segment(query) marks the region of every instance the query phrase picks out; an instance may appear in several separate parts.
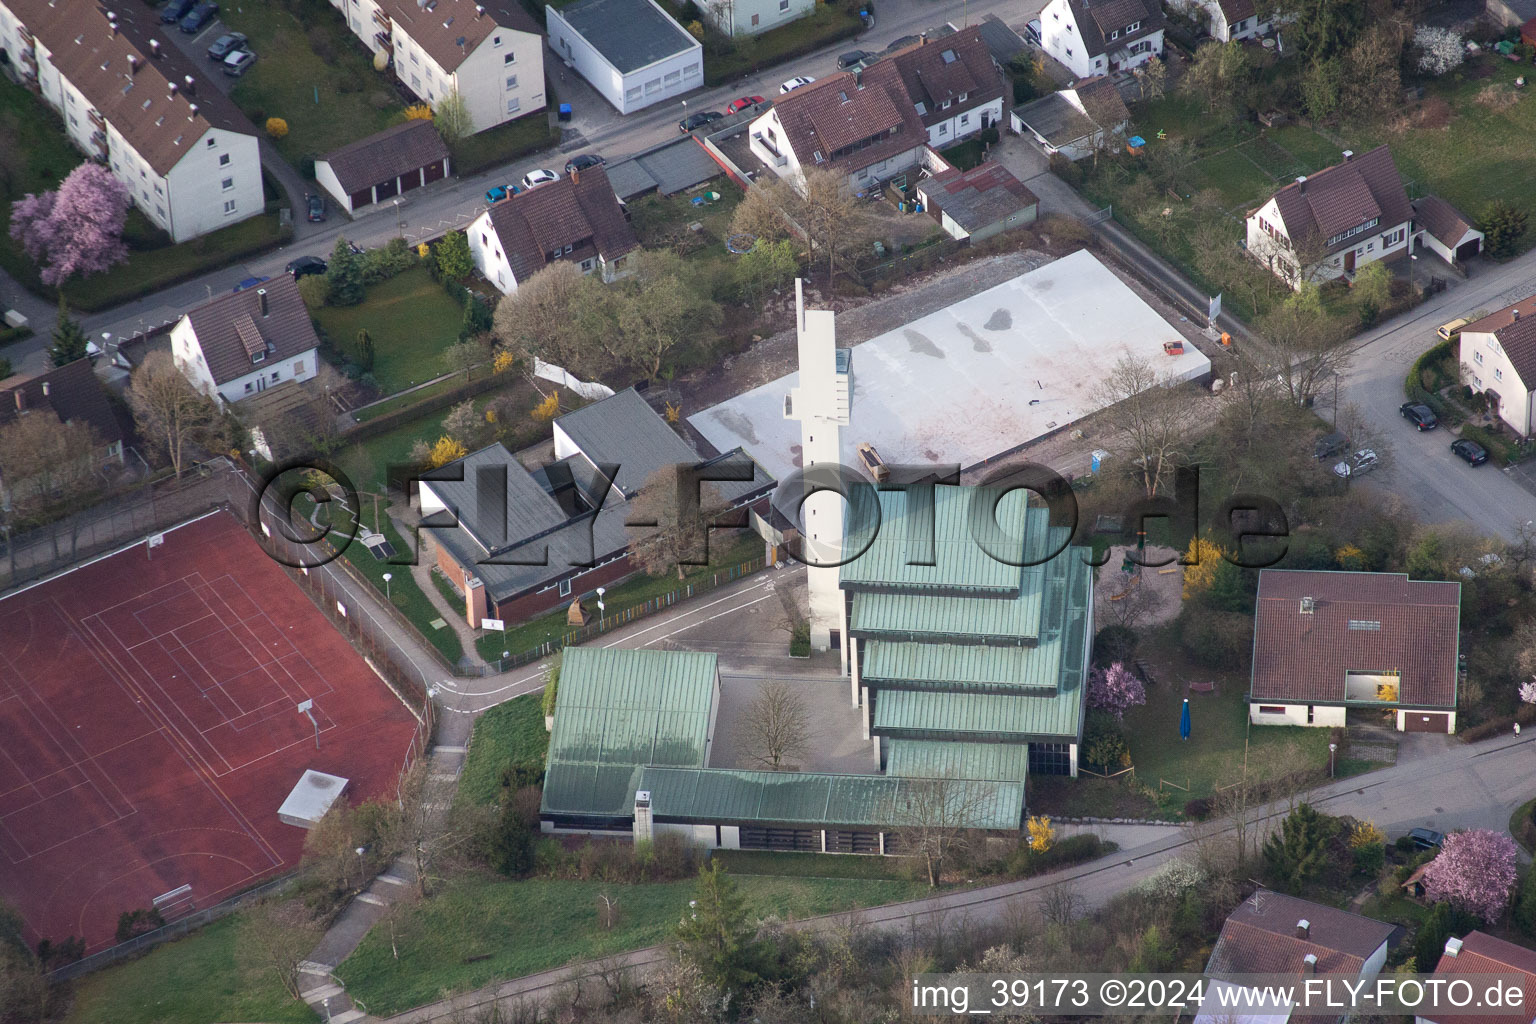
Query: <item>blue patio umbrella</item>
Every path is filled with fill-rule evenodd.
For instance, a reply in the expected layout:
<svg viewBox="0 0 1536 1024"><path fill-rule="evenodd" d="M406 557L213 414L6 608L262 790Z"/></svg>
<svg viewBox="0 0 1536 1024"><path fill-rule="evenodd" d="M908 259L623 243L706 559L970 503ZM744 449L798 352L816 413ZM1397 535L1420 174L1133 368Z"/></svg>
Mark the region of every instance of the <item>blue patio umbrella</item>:
<svg viewBox="0 0 1536 1024"><path fill-rule="evenodd" d="M1182 740L1188 740L1191 730L1191 719L1189 703L1189 699L1185 698L1183 701L1180 724L1180 735Z"/></svg>

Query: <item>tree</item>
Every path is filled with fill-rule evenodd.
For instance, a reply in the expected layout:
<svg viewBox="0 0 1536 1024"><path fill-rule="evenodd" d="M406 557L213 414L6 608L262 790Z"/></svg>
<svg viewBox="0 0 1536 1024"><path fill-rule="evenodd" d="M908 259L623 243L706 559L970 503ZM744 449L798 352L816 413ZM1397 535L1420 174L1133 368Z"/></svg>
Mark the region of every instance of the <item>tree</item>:
<svg viewBox="0 0 1536 1024"><path fill-rule="evenodd" d="M686 566L708 564L708 533L712 520L726 505L713 485L696 481L690 465L665 465L652 473L631 503L632 511L626 525L630 534L629 551L635 563L653 577L675 570L678 580L686 579Z"/></svg>
<svg viewBox="0 0 1536 1024"><path fill-rule="evenodd" d="M1337 819L1319 812L1309 804L1302 803L1284 819L1279 832L1271 834L1264 844L1263 853L1270 878L1278 888L1295 893L1319 875L1327 863L1328 845L1337 829Z"/></svg>
<svg viewBox="0 0 1536 1024"><path fill-rule="evenodd" d="M1141 679L1119 662L1115 662L1107 668L1091 671L1088 682L1087 701L1089 707L1106 711L1113 715L1117 721L1122 720L1124 712L1132 706L1144 705L1146 701L1145 686Z"/></svg>
<svg viewBox="0 0 1536 1024"><path fill-rule="evenodd" d="M396 830L392 837L391 847L402 850L411 861L418 896L425 898L431 895L435 885L442 880L447 867L468 857L480 824L474 809L453 807L458 781L452 775L434 774L426 759L418 759L402 781L399 796L399 813L392 820Z"/></svg>
<svg viewBox="0 0 1536 1024"><path fill-rule="evenodd" d="M78 419L64 424L51 409L38 409L0 428L0 476L15 502L39 508L48 508L66 504L87 491L95 480L94 471L101 443L92 426Z"/></svg>
<svg viewBox="0 0 1536 1024"><path fill-rule="evenodd" d="M760 979L764 951L755 936L755 929L749 918L745 901L718 859L713 859L700 868L695 895L675 932L679 956L697 969L705 982L726 993L734 993L752 985Z"/></svg>
<svg viewBox="0 0 1536 1024"><path fill-rule="evenodd" d="M1161 58L1155 57L1133 71L1133 75L1138 86L1140 99L1160 99L1166 91L1167 65Z"/></svg>
<svg viewBox="0 0 1536 1024"><path fill-rule="evenodd" d="M442 422L442 429L446 435L460 441L465 448L477 448L486 425L484 417L475 407L472 401L464 401L454 406L444 418Z"/></svg>
<svg viewBox="0 0 1536 1024"><path fill-rule="evenodd" d="M302 277L298 280L297 284L300 295L306 306L310 310L318 309L328 304L330 299L330 282L325 275L310 274Z"/></svg>
<svg viewBox="0 0 1536 1024"><path fill-rule="evenodd" d="M372 371L375 360L375 348L370 335L366 328L360 328L357 333L356 340L355 358L358 366L364 373Z"/></svg>
<svg viewBox="0 0 1536 1024"><path fill-rule="evenodd" d="M748 188L733 213L729 230L734 234L749 234L759 240L769 242L788 239L791 232L785 217L785 207L789 200L790 187L779 178L765 177Z"/></svg>
<svg viewBox="0 0 1536 1024"><path fill-rule="evenodd" d="M1390 287L1393 275L1384 262L1378 261L1367 265L1355 275L1353 288L1362 306L1368 305L1373 307L1379 312L1387 307L1391 301Z"/></svg>
<svg viewBox="0 0 1536 1024"><path fill-rule="evenodd" d="M1416 65L1420 71L1436 76L1440 76L1462 64L1465 58L1466 49L1461 34L1451 29L1420 25L1415 30L1413 44L1418 53Z"/></svg>
<svg viewBox="0 0 1536 1024"><path fill-rule="evenodd" d="M460 282L469 278L475 269L466 234L462 231L450 231L440 239L434 250L438 268L444 279L451 282Z"/></svg>
<svg viewBox="0 0 1536 1024"><path fill-rule="evenodd" d="M1279 18L1289 22L1285 27L1286 50L1305 55L1317 62L1345 54L1367 25L1368 17L1365 0L1266 0L1261 5L1260 18L1272 22Z"/></svg>
<svg viewBox="0 0 1536 1024"><path fill-rule="evenodd" d="M722 315L718 306L698 288L696 275L687 274L680 256L668 250L650 250L631 257L635 272L623 282L623 300L618 307L617 355L652 380L656 378L668 353L683 340L704 335L720 323Z"/></svg>
<svg viewBox="0 0 1536 1024"><path fill-rule="evenodd" d="M1436 902L1426 920L1419 927L1415 936L1414 952L1417 963L1431 965L1438 963L1448 938L1455 936L1463 936L1477 926L1476 917L1446 902Z"/></svg>
<svg viewBox="0 0 1536 1024"><path fill-rule="evenodd" d="M1235 40L1226 43L1208 42L1199 46L1183 84L1185 91L1205 99L1207 110L1214 113L1221 109L1229 114L1237 107L1251 79L1252 64L1241 41Z"/></svg>
<svg viewBox="0 0 1536 1024"><path fill-rule="evenodd" d="M1489 255L1497 259L1505 259L1517 254L1528 220L1527 211L1501 198L1486 204L1478 218L1478 227L1485 235L1484 246Z"/></svg>
<svg viewBox="0 0 1536 1024"><path fill-rule="evenodd" d="M1514 923L1528 936L1536 937L1536 868L1529 868L1523 873L1513 912Z"/></svg>
<svg viewBox="0 0 1536 1024"><path fill-rule="evenodd" d="M1272 368L1290 402L1303 406L1311 404L1325 382L1330 382L1335 374L1346 374L1351 364L1354 349L1348 324L1341 324L1303 298L1293 302L1289 300L1259 319L1257 325L1258 349L1264 362ZM1303 289L1302 296L1316 294L1309 289Z"/></svg>
<svg viewBox="0 0 1536 1024"><path fill-rule="evenodd" d="M433 121L444 140L451 145L461 139L475 133L474 125L465 100L457 89L449 89L438 102L433 111Z"/></svg>
<svg viewBox="0 0 1536 1024"><path fill-rule="evenodd" d="M0 1024L35 1024L49 1018L51 988L45 973L46 966L30 949L23 933L24 924L21 917L7 904L0 900Z"/></svg>
<svg viewBox="0 0 1536 1024"><path fill-rule="evenodd" d="M10 234L41 269L42 282L60 288L68 278L103 272L127 258L127 248L121 238L131 197L127 188L104 167L91 161L75 167L55 191L27 195L13 204Z"/></svg>
<svg viewBox="0 0 1536 1024"><path fill-rule="evenodd" d="M810 709L803 696L787 681L771 680L763 684L758 695L749 706L744 719L746 752L761 766L773 772L791 767L790 763L806 754L812 719Z"/></svg>
<svg viewBox="0 0 1536 1024"><path fill-rule="evenodd" d="M931 888L936 887L942 875L945 863L966 843L969 830L978 827L984 819L983 806L990 797L989 784L961 781L943 775L933 778L904 780L894 818L900 854L921 859Z"/></svg>
<svg viewBox="0 0 1536 1024"><path fill-rule="evenodd" d="M811 167L803 171L803 190L791 208L792 217L804 229L813 245L826 255L830 282L835 272L835 263L838 252L855 241L853 224L857 214L857 203L849 188L846 175L826 167Z"/></svg>
<svg viewBox="0 0 1536 1024"><path fill-rule="evenodd" d="M754 304L760 303L767 293L785 286L795 275L799 265L794 244L787 239L772 242L759 237L750 250L739 258L736 267L737 275L746 298Z"/></svg>
<svg viewBox="0 0 1536 1024"><path fill-rule="evenodd" d="M585 378L599 377L608 367L609 357L598 339L611 331L612 303L605 284L594 275L585 275L570 261L555 261L522 282L516 291L500 299L493 320L493 331L498 340L531 369L536 359L561 366Z"/></svg>
<svg viewBox="0 0 1536 1024"><path fill-rule="evenodd" d="M306 960L321 937L322 930L308 914L301 901L282 903L264 902L242 912L235 946L235 961L245 969L275 976L293 1000L301 999L299 984L300 965Z"/></svg>
<svg viewBox="0 0 1536 1024"><path fill-rule="evenodd" d="M52 334L53 343L49 351L51 364L56 368L88 356L88 338L78 322L70 317L65 297L61 293L60 297L57 324Z"/></svg>
<svg viewBox="0 0 1536 1024"><path fill-rule="evenodd" d="M1165 139L1157 140L1148 148L1146 157L1151 174L1159 187L1182 193L1182 188L1198 155L1194 142L1182 137L1172 136Z"/></svg>
<svg viewBox="0 0 1536 1024"><path fill-rule="evenodd" d="M477 366L484 364L488 358L487 347L480 342L475 340L466 340L450 346L442 351L440 358L450 373L463 373L465 389L467 395L471 371Z"/></svg>
<svg viewBox="0 0 1536 1024"><path fill-rule="evenodd" d="M1156 497L1173 468L1172 463L1187 441L1189 424L1193 411L1189 393L1161 375L1149 360L1126 353L1119 359L1104 380L1095 390L1095 398L1104 409L1103 415L1118 437L1112 444L1120 448L1137 467L1147 497Z"/></svg>
<svg viewBox="0 0 1536 1024"><path fill-rule="evenodd" d="M329 285L329 303L339 306L349 306L361 303L365 293L362 281L362 271L358 255L352 251L347 239L338 237L325 275Z"/></svg>
<svg viewBox="0 0 1536 1024"><path fill-rule="evenodd" d="M218 413L212 400L197 390L177 368L169 351L149 352L143 362L133 373L127 395L138 428L146 439L163 448L177 477L183 472L186 446L195 443L217 421Z"/></svg>
<svg viewBox="0 0 1536 1024"><path fill-rule="evenodd" d="M1517 869L1517 851L1514 841L1506 834L1483 828L1452 833L1445 838L1441 851L1427 867L1423 877L1426 895L1433 900L1448 902L1491 923L1497 921L1507 906L1516 881Z"/></svg>

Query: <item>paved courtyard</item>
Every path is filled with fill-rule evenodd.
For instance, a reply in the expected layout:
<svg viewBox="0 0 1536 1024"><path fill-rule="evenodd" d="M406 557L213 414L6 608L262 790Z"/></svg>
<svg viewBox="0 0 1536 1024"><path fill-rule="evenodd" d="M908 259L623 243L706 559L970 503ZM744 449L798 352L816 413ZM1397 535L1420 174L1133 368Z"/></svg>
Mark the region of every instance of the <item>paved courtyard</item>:
<svg viewBox="0 0 1536 1024"><path fill-rule="evenodd" d="M854 450L861 441L873 443L888 463L914 465L958 464L967 468L1072 424L1102 407L1094 394L1117 359L1127 353L1151 360L1159 371L1176 380L1194 379L1209 373L1210 359L1186 343L1182 356L1166 355L1164 341L1184 341L1180 333L1087 251L1080 251L864 342L853 350L852 424L842 435L843 463L854 466ZM783 398L796 383L797 371L690 417L689 422L721 451L741 445L780 480L800 464L799 423L783 419Z"/></svg>
<svg viewBox="0 0 1536 1024"><path fill-rule="evenodd" d="M873 773L879 770L871 742L862 739L861 711L851 706L848 679L836 677L778 676L805 700L810 715L804 754L790 766L802 772ZM752 731L747 723L750 707L770 677L723 675L710 768L764 769L751 755ZM835 671L835 658L827 663Z"/></svg>

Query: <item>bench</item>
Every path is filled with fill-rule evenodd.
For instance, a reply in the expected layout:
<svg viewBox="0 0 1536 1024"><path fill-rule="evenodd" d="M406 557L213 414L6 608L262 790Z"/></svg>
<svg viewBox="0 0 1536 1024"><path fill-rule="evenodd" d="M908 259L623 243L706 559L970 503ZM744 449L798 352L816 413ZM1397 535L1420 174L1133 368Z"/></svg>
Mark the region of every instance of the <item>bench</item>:
<svg viewBox="0 0 1536 1024"><path fill-rule="evenodd" d="M1188 685L1189 692L1198 693L1215 693L1215 682L1190 682Z"/></svg>
<svg viewBox="0 0 1536 1024"><path fill-rule="evenodd" d="M1151 667L1147 662L1140 660L1135 660L1134 665L1137 675L1148 685L1155 685L1156 679Z"/></svg>

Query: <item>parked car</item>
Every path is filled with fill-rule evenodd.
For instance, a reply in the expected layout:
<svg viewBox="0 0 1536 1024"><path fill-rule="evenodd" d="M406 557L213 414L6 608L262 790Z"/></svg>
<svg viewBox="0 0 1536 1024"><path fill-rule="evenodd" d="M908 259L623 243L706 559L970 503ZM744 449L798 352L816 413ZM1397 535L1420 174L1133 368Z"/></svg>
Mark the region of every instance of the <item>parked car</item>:
<svg viewBox="0 0 1536 1024"><path fill-rule="evenodd" d="M326 202L323 196L311 193L306 194L307 220L312 223L324 222L327 218L326 209Z"/></svg>
<svg viewBox="0 0 1536 1024"><path fill-rule="evenodd" d="M744 96L735 100L728 105L726 113L732 115L759 104L765 103L765 98L761 96Z"/></svg>
<svg viewBox="0 0 1536 1024"><path fill-rule="evenodd" d="M878 59L878 54L871 51L857 49L840 55L837 61L837 68L841 71L847 71L862 65L867 61Z"/></svg>
<svg viewBox="0 0 1536 1024"><path fill-rule="evenodd" d="M897 39L887 46L886 53L893 53L921 42L921 37L917 35L909 35Z"/></svg>
<svg viewBox="0 0 1536 1024"><path fill-rule="evenodd" d="M722 113L714 111L702 111L688 116L679 122L679 131L685 134L725 117Z"/></svg>
<svg viewBox="0 0 1536 1024"><path fill-rule="evenodd" d="M190 10L180 21L180 28L183 33L190 34L195 34L201 31L218 16L219 5L211 0L204 0Z"/></svg>
<svg viewBox="0 0 1536 1024"><path fill-rule="evenodd" d="M1041 21L1037 19L1029 22L1026 27L1026 39L1030 42L1037 46L1042 46L1042 28Z"/></svg>
<svg viewBox="0 0 1536 1024"><path fill-rule="evenodd" d="M1464 317L1459 317L1439 327L1436 332L1437 336L1443 341L1451 341L1458 338L1463 328L1472 322L1470 318Z"/></svg>
<svg viewBox="0 0 1536 1024"><path fill-rule="evenodd" d="M781 84L780 89L780 94L787 94L797 89L813 83L815 79L809 76L797 76Z"/></svg>
<svg viewBox="0 0 1536 1024"><path fill-rule="evenodd" d="M1435 429L1438 425L1438 419L1435 413L1427 405L1409 402L1400 406L1400 414L1414 424L1420 432Z"/></svg>
<svg viewBox="0 0 1536 1024"><path fill-rule="evenodd" d="M485 198L488 205L492 205L522 191L517 185L497 185L485 191Z"/></svg>
<svg viewBox="0 0 1536 1024"><path fill-rule="evenodd" d="M247 278L241 281L232 289L232 293L236 293L256 287L269 281L271 277L264 276L260 277L253 277Z"/></svg>
<svg viewBox="0 0 1536 1024"><path fill-rule="evenodd" d="M1474 467L1484 464L1488 459L1488 451L1481 445L1469 439L1462 438L1451 443L1450 447L1451 451Z"/></svg>
<svg viewBox="0 0 1536 1024"><path fill-rule="evenodd" d="M241 77L257 59L257 55L248 49L234 51L228 55L223 64L224 74L231 77Z"/></svg>
<svg viewBox="0 0 1536 1024"><path fill-rule="evenodd" d="M1348 449L1351 440L1342 432L1333 432L1317 440L1314 445L1314 457L1319 460L1328 458Z"/></svg>
<svg viewBox="0 0 1536 1024"><path fill-rule="evenodd" d="M546 169L536 169L526 173L522 179L522 188L529 189L558 180L560 176L558 172Z"/></svg>
<svg viewBox="0 0 1536 1024"><path fill-rule="evenodd" d="M592 167L605 165L606 160L600 155L592 153L575 156L566 162L565 170L568 175L575 171L587 170Z"/></svg>
<svg viewBox="0 0 1536 1024"><path fill-rule="evenodd" d="M222 35L208 48L207 55L209 59L222 62L232 53L248 48L248 38L242 33L235 32Z"/></svg>
<svg viewBox="0 0 1536 1024"><path fill-rule="evenodd" d="M1439 849L1442 845L1445 837L1443 833L1423 827L1411 829L1406 837L1417 847L1425 850L1434 849Z"/></svg>
<svg viewBox="0 0 1536 1024"><path fill-rule="evenodd" d="M304 256L291 261L286 266L286 270L293 278L297 279L304 276L325 274L328 268L328 262L318 256Z"/></svg>
<svg viewBox="0 0 1536 1024"><path fill-rule="evenodd" d="M163 24L175 24L187 15L195 5L196 0L171 0L162 10L160 19Z"/></svg>
<svg viewBox="0 0 1536 1024"><path fill-rule="evenodd" d="M1336 464L1333 469L1334 474L1341 478L1348 478L1365 474L1377 468L1380 460L1376 452L1370 449L1363 449L1356 451L1350 458Z"/></svg>

